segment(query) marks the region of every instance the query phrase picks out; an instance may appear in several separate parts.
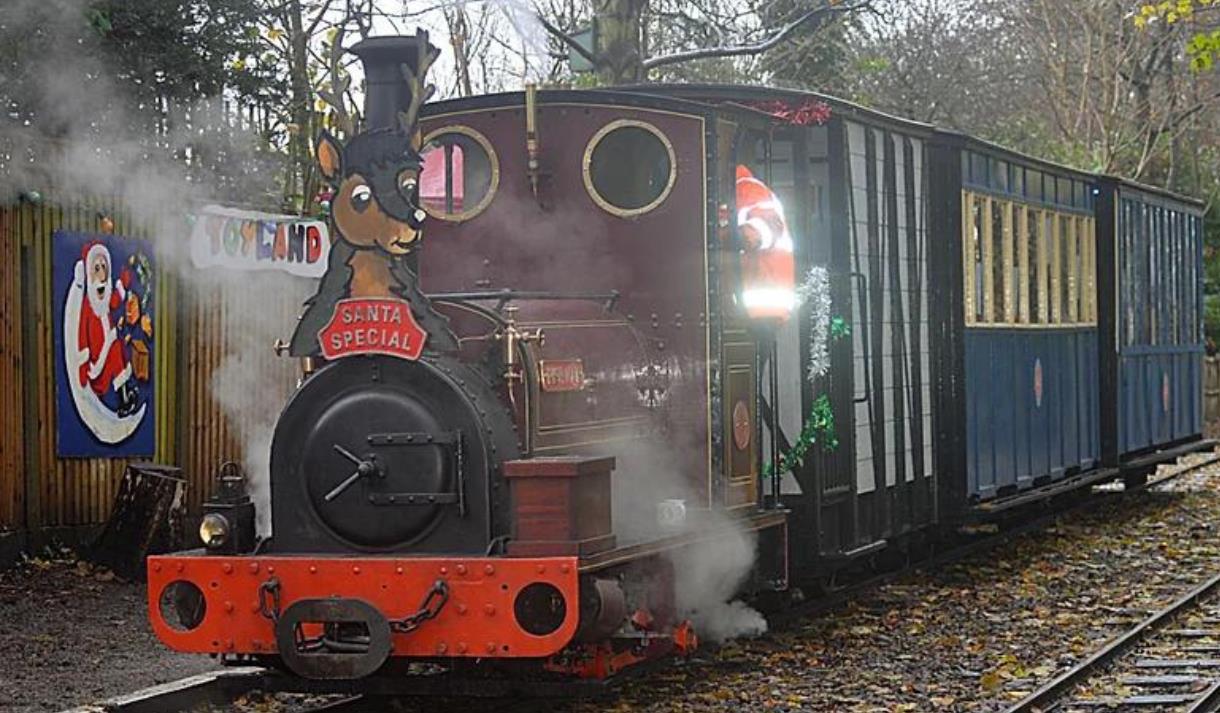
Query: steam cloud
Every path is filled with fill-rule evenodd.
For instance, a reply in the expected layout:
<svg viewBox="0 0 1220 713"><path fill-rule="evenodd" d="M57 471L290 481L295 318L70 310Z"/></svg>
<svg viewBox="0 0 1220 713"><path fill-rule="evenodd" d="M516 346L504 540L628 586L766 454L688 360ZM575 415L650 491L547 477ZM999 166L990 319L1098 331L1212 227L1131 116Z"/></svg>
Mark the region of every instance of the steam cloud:
<svg viewBox="0 0 1220 713"><path fill-rule="evenodd" d="M756 562L757 536L725 514L707 508L700 502L683 474L688 466L674 456L684 444L679 441L666 444L652 439L643 443L634 444L624 453L617 453L618 459L613 477L613 512L615 532L621 542L639 540L668 534L657 521L658 502L676 499L686 502L687 520L681 531L696 532L704 535L697 543L673 553L670 558L675 577L675 592L679 616L689 618L702 640L718 642L742 636L757 636L767 631L767 623L763 615L736 597Z"/></svg>
<svg viewBox="0 0 1220 713"><path fill-rule="evenodd" d="M154 121L147 105L133 112L134 100L96 56L80 49L89 0L4 0L0 18L0 38L36 38L37 56L23 56L0 71L12 70L0 88L24 90L0 121L0 201L13 202L22 193L37 189L57 204L70 206L102 196L113 199L133 230L153 236L160 271L172 272L196 299L215 303L230 320L224 330L227 350L211 379L211 396L229 421L242 450L239 459L249 476L258 507L260 534L270 534L268 459L272 431L286 392L286 360L277 359L270 348L275 338L286 338L292 329L292 310L264 309L268 305L300 304L309 293L307 281L278 274L228 274L218 270L198 270L190 264L185 216L240 180L250 195L273 195L274 187L255 169L257 139L225 119L221 98L168 108L164 116ZM213 162L225 175L210 169L202 157L221 158ZM25 79L19 86L15 78L24 71ZM207 464L210 476L219 463Z"/></svg>
<svg viewBox="0 0 1220 713"><path fill-rule="evenodd" d="M225 314L241 316L228 331L227 351L211 379L211 395L235 429L242 451L240 458L258 507L260 535L270 535L269 466L271 436L287 390L285 362L274 357L269 346L292 329L292 315L265 305L299 304L310 292L308 281L274 273L240 274L196 270L190 263L181 216L217 192L216 177L207 175L192 158L205 155L253 156L256 141L231 126L211 135L198 127L224 125L218 102L203 102L173 111L154 140L124 108L123 93L87 53L76 51L86 0L4 0L0 31L15 36L45 34L38 60L24 62L38 96L25 98L37 109L37 128L9 120L0 124L0 200L13 201L20 192L36 188L63 205L100 195L114 196L137 229L155 235L161 269L174 271L198 296L214 296ZM718 534L673 556L680 613L693 619L702 638L715 641L766 631L764 617L734 597L755 562L756 538L723 515L702 509L682 476L686 467L670 455L692 444L672 443L634 446L619 458L615 481L615 530L622 541L658 536L657 503L671 498L687 502L689 526ZM543 276L561 283L594 274L612 287L625 280L624 265L608 256L555 254ZM563 250L565 234L590 229L579 213L557 211L531 233L530 240ZM545 34L524 2L503 0L497 3L530 47L545 49ZM596 266L597 271L571 269L568 261L586 268ZM44 138L48 126L56 138L50 143ZM562 286L589 289L587 283Z"/></svg>
<svg viewBox="0 0 1220 713"><path fill-rule="evenodd" d="M270 451L275 425L292 386L296 367L295 361L276 357L271 348L276 338L288 340L293 324L293 310L313 291L311 281L276 272L259 273L256 278L248 273L215 274L207 270L214 280L207 287L217 298L217 306L224 315L236 315L233 321L239 328L227 330L226 349L219 366L212 373L210 385L211 398L224 414L240 446L240 459L256 509L258 534L261 538L271 536Z"/></svg>

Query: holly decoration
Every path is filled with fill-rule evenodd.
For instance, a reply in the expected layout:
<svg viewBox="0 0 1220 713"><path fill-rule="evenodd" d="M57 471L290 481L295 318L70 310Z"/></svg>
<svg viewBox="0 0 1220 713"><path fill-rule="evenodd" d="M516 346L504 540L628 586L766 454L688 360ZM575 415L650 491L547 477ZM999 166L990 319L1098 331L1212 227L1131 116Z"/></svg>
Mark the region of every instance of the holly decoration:
<svg viewBox="0 0 1220 713"><path fill-rule="evenodd" d="M850 336L851 332L851 324L847 322L841 317L837 316L830 321L830 335L832 339L838 339Z"/></svg>
<svg viewBox="0 0 1220 713"><path fill-rule="evenodd" d="M798 292L802 293L802 301L812 298L816 300L811 310L812 338L817 344L813 345L807 376L812 383L829 370L829 342L849 337L851 333L851 324L841 316L829 316L829 290L823 288L829 283L824 268L813 268ZM835 420L832 406L828 395L822 394L815 400L805 421L801 433L788 451L780 455L777 468L775 463L766 463L763 470L764 477L775 478L802 465L810 450L817 444L821 444L824 451L832 451L838 447L839 441L835 433Z"/></svg>
<svg viewBox="0 0 1220 713"><path fill-rule="evenodd" d="M774 463L767 463L764 468L764 477L774 478L803 464L806 457L815 444L820 443L824 451L831 451L838 447L839 442L835 433L835 420L833 410L828 396L823 393L814 403L806 419L803 429L796 441L788 451L780 456L777 469Z"/></svg>

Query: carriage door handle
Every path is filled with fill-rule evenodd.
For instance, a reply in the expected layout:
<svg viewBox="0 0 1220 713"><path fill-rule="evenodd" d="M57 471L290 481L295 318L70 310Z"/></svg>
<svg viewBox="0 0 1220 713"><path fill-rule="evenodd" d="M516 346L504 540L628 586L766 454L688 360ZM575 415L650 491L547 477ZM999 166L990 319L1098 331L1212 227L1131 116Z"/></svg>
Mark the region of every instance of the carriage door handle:
<svg viewBox="0 0 1220 713"><path fill-rule="evenodd" d="M851 278L859 282L862 289L858 295L859 301L860 324L863 330L862 339L862 356L864 363L864 394L858 397L853 396L854 403L865 403L870 400L872 388L871 383L871 361L869 357L870 340L869 336L870 322L868 295L868 278L865 274L858 272L850 272ZM855 361L856 355L852 349L852 360Z"/></svg>

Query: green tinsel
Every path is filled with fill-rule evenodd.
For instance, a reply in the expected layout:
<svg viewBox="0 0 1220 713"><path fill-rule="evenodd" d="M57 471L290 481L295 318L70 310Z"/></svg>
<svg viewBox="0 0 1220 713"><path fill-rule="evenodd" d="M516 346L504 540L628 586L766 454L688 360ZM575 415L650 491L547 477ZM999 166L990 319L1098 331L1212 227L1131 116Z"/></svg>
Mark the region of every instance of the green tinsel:
<svg viewBox="0 0 1220 713"><path fill-rule="evenodd" d="M801 433L796 441L788 451L780 456L778 471L771 462L764 466L764 477L775 477L802 464L809 451L815 444L820 443L826 452L836 449L839 443L835 431L835 422L833 410L828 395L822 395L814 402Z"/></svg>
<svg viewBox="0 0 1220 713"><path fill-rule="evenodd" d="M801 433L796 441L788 451L780 455L778 471L773 463L766 463L763 470L764 477L774 478L803 464L806 456L815 444L820 443L824 451L832 451L840 445L835 432L835 422L834 413L828 395L823 394L816 399L806 419ZM843 339L851 334L851 325L841 316L831 317L829 333L831 340Z"/></svg>

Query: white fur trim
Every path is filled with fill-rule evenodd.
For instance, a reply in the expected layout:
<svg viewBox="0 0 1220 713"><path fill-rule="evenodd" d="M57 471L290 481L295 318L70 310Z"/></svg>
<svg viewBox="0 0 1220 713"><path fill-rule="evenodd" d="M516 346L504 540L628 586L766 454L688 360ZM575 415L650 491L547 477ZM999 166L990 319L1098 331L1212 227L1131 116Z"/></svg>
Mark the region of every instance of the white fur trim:
<svg viewBox="0 0 1220 713"><path fill-rule="evenodd" d="M89 376L90 380L95 379L100 375L103 368L111 346L117 339L117 335L116 331L113 327L109 327L105 333L104 341L98 357L94 363L90 365Z"/></svg>
<svg viewBox="0 0 1220 713"><path fill-rule="evenodd" d="M749 309L753 308L772 309L791 311L796 307L797 298L795 290L782 288L752 288L742 291L743 303Z"/></svg>
<svg viewBox="0 0 1220 713"><path fill-rule="evenodd" d="M110 270L112 273L113 264L109 250L104 244L99 243L90 247L85 256L86 269L90 259L96 255L103 255Z"/></svg>
<svg viewBox="0 0 1220 713"><path fill-rule="evenodd" d="M758 233L761 239L760 250L767 250L771 248L775 242L775 236L771 226L764 218L748 218L741 227L749 226L754 228Z"/></svg>

